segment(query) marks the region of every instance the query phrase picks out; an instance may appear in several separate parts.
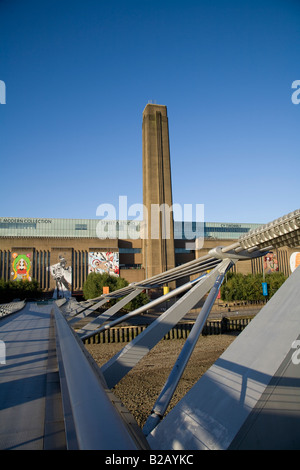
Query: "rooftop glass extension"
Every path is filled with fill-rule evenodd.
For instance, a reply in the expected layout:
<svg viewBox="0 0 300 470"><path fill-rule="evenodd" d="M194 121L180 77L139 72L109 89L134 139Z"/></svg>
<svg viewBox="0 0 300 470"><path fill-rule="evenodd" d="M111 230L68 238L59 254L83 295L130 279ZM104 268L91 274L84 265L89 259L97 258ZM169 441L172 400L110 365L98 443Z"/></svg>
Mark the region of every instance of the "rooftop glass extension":
<svg viewBox="0 0 300 470"><path fill-rule="evenodd" d="M141 222L136 220L121 221L117 221L94 219L63 219L29 218L0 217L0 237L35 237L58 238L97 238L100 231L102 235L101 238L115 239L113 238L124 239L140 238ZM196 222L184 222L174 221L174 239L194 239L196 234L201 233L205 238L218 239L237 239L251 229L259 227L261 224L203 222L200 228L196 226Z"/></svg>

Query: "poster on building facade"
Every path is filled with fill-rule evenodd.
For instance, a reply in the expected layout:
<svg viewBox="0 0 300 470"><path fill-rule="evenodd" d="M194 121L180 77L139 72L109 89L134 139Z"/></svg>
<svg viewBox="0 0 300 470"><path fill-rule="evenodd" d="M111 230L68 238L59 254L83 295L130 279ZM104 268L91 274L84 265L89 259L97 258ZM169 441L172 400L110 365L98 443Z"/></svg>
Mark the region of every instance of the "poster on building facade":
<svg viewBox="0 0 300 470"><path fill-rule="evenodd" d="M264 272L267 273L271 273L276 272L279 270L277 257L275 253L269 253L265 256L264 257Z"/></svg>
<svg viewBox="0 0 300 470"><path fill-rule="evenodd" d="M90 273L94 272L102 274L106 273L113 276L119 276L119 252L89 252L89 259L88 272Z"/></svg>
<svg viewBox="0 0 300 470"><path fill-rule="evenodd" d="M300 252L293 252L290 258L290 266L291 272L294 272L297 267L300 266Z"/></svg>
<svg viewBox="0 0 300 470"><path fill-rule="evenodd" d="M20 254L16 252L12 252L12 264L11 279L14 280L20 280L24 281L26 280L31 281L32 277L31 276L32 257L32 253Z"/></svg>
<svg viewBox="0 0 300 470"><path fill-rule="evenodd" d="M57 250L52 250L55 251L51 253L51 260L52 264L47 268L50 272L51 276L55 283L54 290L53 298L57 299L62 298L70 298L72 294L72 272L71 259L69 259L69 254L65 252L64 253L54 252ZM58 261L54 263L53 261Z"/></svg>

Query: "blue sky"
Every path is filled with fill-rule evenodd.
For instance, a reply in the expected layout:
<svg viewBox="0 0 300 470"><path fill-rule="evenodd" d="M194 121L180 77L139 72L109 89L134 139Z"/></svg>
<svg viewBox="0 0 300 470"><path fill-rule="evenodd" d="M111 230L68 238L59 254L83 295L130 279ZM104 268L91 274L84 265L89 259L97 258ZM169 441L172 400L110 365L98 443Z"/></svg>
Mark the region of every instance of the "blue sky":
<svg viewBox="0 0 300 470"><path fill-rule="evenodd" d="M119 196L127 196L129 205L142 202L142 111L150 99L168 107L173 191L173 202L180 204L204 204L205 221L266 223L299 207L300 106L292 103L292 82L300 79L300 2L295 0L250 1L216 0L179 1L159 0L97 0L0 0L0 79L6 83L6 105L0 105L0 149L1 163L0 216L18 217L96 218L97 205L108 203L118 206Z"/></svg>

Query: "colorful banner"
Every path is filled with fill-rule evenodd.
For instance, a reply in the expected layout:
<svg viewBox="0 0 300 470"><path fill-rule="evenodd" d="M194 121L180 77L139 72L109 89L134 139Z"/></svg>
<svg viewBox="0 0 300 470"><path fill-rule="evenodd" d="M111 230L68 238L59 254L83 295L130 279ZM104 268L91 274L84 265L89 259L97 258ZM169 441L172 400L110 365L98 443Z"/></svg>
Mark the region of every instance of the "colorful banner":
<svg viewBox="0 0 300 470"><path fill-rule="evenodd" d="M275 253L268 253L264 258L264 271L266 274L274 272L276 272L279 270L277 257Z"/></svg>
<svg viewBox="0 0 300 470"><path fill-rule="evenodd" d="M105 273L115 276L119 276L119 252L89 252L89 262L88 271L89 273L94 272L102 274Z"/></svg>
<svg viewBox="0 0 300 470"><path fill-rule="evenodd" d="M15 252L13 253L12 254L12 270L11 274L12 276L12 280L27 280L31 281L31 253L23 254L19 254Z"/></svg>
<svg viewBox="0 0 300 470"><path fill-rule="evenodd" d="M300 265L300 252L293 252L290 258L290 264L291 272L294 272L296 268Z"/></svg>

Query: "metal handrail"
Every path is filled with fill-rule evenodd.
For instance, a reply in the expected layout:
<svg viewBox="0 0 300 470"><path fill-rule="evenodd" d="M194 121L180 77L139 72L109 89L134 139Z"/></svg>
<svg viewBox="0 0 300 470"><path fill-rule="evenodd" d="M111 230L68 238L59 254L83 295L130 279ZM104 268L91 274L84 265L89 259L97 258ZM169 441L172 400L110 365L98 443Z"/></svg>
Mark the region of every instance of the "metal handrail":
<svg viewBox="0 0 300 470"><path fill-rule="evenodd" d="M26 301L24 300L20 301L15 301L8 303L4 304L0 304L0 318L19 311L24 308L25 304L26 306Z"/></svg>
<svg viewBox="0 0 300 470"><path fill-rule="evenodd" d="M117 409L111 399L112 394L105 386L105 382L98 368L68 324L64 316L55 304L52 311L55 319L56 331L57 354L61 385L62 398L66 425L66 439L68 449L91 450L139 450L147 448L147 443L133 429Z"/></svg>

